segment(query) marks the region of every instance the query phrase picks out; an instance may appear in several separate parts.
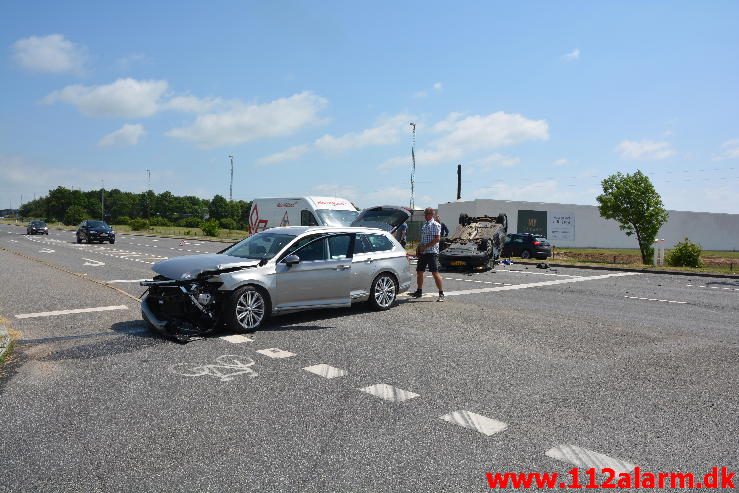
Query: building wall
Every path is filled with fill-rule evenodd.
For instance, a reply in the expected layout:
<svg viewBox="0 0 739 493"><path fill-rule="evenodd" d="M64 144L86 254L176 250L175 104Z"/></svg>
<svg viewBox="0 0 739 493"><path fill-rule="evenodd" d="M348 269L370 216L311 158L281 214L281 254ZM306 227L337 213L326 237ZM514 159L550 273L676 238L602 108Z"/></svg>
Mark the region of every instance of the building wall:
<svg viewBox="0 0 739 493"><path fill-rule="evenodd" d="M457 224L459 215L463 213L473 216L507 214L509 223L508 231L513 233L530 230L530 226L541 228L542 224L518 224L519 211L547 211L546 235L556 247L638 248L636 238L627 236L620 230L617 222L601 218L597 206L495 200L487 199L477 199L472 201L451 202L439 205L439 212L444 222L453 230L453 226ZM665 247L670 248L687 237L692 241L700 244L704 250L739 250L739 214L726 214L679 211L669 211L669 219L659 232L658 238L665 239ZM528 218L535 219L537 215L532 214Z"/></svg>

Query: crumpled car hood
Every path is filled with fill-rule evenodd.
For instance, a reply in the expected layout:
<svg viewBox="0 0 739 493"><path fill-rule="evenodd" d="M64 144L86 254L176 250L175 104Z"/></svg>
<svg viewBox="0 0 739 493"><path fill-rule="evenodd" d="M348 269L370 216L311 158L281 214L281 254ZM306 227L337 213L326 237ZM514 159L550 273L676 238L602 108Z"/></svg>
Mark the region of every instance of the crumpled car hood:
<svg viewBox="0 0 739 493"><path fill-rule="evenodd" d="M177 280L194 279L201 273L205 271L212 271L242 267L246 268L259 265L260 260L244 259L222 254L203 254L201 255L183 256L162 261L157 263L152 266L152 270L158 274L170 279Z"/></svg>

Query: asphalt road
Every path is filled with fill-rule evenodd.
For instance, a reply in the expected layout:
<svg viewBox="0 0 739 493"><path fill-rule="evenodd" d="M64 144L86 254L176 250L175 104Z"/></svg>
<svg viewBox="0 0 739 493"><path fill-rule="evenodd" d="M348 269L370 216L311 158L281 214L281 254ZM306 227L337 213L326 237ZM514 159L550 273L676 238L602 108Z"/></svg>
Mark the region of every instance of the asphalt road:
<svg viewBox="0 0 739 493"><path fill-rule="evenodd" d="M373 312L364 307L281 316L251 338L210 338L179 346L149 333L141 320L136 299L143 291L136 281L151 276L150 264L162 258L219 251L226 244L134 236L121 236L114 245L76 245L73 233L53 231L47 236L26 237L25 229L1 225L0 236L0 311L22 334L14 356L0 376L0 491L485 491L487 472L556 472L564 476L573 467L610 466L617 470L690 471L702 474L715 465L739 471L739 322L739 284L738 280L564 269L539 270L516 265L484 274L444 273L447 302L437 304L434 297L403 301L387 312ZM432 279L426 279L426 293L434 293Z"/></svg>

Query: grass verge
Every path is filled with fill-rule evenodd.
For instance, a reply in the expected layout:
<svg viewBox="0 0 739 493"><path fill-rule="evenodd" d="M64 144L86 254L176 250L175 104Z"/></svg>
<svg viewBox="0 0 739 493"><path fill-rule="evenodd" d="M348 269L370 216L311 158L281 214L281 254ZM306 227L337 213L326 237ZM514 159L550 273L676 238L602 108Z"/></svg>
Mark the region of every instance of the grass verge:
<svg viewBox="0 0 739 493"><path fill-rule="evenodd" d="M15 340L19 338L20 334L15 330L11 328L8 322L4 318L0 317L0 327L5 327L7 331L8 340L5 346L1 345L2 341L0 341L0 367L9 359L13 351L15 343Z"/></svg>

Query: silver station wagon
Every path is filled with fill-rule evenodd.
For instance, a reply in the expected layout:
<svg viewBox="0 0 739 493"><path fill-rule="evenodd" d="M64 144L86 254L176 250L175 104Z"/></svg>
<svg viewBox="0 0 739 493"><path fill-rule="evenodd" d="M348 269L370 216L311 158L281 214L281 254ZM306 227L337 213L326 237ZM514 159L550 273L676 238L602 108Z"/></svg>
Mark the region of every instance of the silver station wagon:
<svg viewBox="0 0 739 493"><path fill-rule="evenodd" d="M168 337L181 341L215 332L224 326L233 331L252 332L258 329L270 315L310 309L346 307L356 302L367 302L376 310L388 310L396 301L398 294L408 290L411 282L410 264L405 250L389 231L408 219L409 215L404 209L384 206L364 210L353 224L364 226L341 227L288 227L274 228L253 235L216 254L185 256L162 261L152 267L157 277L140 283L149 288L141 303L142 315L147 324Z"/></svg>

